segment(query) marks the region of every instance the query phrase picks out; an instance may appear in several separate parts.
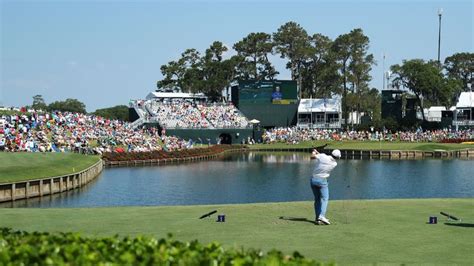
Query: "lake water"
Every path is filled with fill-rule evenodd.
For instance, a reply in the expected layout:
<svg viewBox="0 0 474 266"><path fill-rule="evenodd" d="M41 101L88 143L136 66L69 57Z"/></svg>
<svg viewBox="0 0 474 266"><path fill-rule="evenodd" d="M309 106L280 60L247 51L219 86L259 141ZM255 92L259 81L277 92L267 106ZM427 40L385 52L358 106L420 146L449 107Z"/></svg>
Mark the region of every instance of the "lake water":
<svg viewBox="0 0 474 266"><path fill-rule="evenodd" d="M97 179L85 187L78 190L41 198L17 201L13 203L2 203L0 207L76 207L121 206L176 205L246 203L313 200L313 196L310 188L309 181L314 162L307 153L267 153L251 152L230 155L218 160L150 167L106 168ZM474 197L474 161L457 159L448 160L436 159L426 160L341 160L329 179L330 199L377 199L400 198L459 198Z"/></svg>

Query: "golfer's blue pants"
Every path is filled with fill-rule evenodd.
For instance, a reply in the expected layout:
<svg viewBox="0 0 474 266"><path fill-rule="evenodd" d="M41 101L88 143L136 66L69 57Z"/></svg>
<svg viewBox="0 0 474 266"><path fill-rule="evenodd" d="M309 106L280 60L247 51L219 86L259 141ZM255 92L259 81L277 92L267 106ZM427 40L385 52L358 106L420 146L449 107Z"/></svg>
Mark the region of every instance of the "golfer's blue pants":
<svg viewBox="0 0 474 266"><path fill-rule="evenodd" d="M314 196L314 206L316 218L317 220L320 216L325 217L327 209L329 198L329 194L328 183L327 178L312 178L311 181L311 186Z"/></svg>

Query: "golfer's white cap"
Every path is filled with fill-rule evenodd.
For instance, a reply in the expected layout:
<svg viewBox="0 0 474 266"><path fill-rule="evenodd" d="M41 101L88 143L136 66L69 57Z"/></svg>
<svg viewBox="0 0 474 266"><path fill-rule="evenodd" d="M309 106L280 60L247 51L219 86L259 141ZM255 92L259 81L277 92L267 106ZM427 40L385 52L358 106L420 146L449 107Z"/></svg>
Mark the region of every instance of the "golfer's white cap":
<svg viewBox="0 0 474 266"><path fill-rule="evenodd" d="M333 150L331 154L332 154L332 156L339 158L341 157L341 153L340 150L336 149L334 150Z"/></svg>

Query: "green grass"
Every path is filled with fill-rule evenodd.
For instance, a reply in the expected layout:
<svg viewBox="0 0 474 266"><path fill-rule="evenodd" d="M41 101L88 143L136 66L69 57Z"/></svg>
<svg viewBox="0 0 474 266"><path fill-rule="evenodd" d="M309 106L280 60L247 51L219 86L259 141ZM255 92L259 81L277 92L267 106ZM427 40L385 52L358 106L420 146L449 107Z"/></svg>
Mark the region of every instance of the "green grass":
<svg viewBox="0 0 474 266"><path fill-rule="evenodd" d="M97 162L100 158L97 156L84 155L72 153L10 153L0 152L0 183L5 183L26 180L43 178L63 175L73 173L87 168Z"/></svg>
<svg viewBox="0 0 474 266"><path fill-rule="evenodd" d="M259 248L267 251L274 248L282 251L287 254L297 250L307 257L326 262L333 261L343 264L392 263L437 264L472 264L474 260L474 247L472 243L474 236L474 199L465 199L370 200L366 201L330 201L328 216L334 224L329 226L317 226L312 223L313 215L312 202L299 202L229 205L146 207L83 208L75 209L0 209L0 227L10 227L19 230L57 232L80 232L88 236L109 236L117 234L124 236L146 235L160 238L165 237L167 233L172 233L177 240L186 241L197 239L205 244L216 240L227 247ZM463 219L462 225L444 225L445 218L439 215L440 211L448 212ZM215 209L226 216L226 223L216 223L216 213L210 218L199 220L198 216ZM439 223L435 225L426 224L430 215L438 216Z"/></svg>
<svg viewBox="0 0 474 266"><path fill-rule="evenodd" d="M403 142L394 142L362 141L305 141L294 145L283 143L249 145L250 149L281 148L305 148L319 146L327 143L328 144L327 148L332 149L345 149L368 150L409 150L432 151L439 149L446 150L451 150L474 149L474 144L464 144L442 143L418 142L419 143Z"/></svg>

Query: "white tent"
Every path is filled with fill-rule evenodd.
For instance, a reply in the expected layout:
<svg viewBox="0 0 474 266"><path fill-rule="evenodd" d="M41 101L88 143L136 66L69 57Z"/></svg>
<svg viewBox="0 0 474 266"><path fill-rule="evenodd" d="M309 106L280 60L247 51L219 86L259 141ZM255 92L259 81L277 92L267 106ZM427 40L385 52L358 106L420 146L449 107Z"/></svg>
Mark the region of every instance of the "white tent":
<svg viewBox="0 0 474 266"><path fill-rule="evenodd" d="M298 127L326 128L341 128L341 114L342 110L340 98L331 98L329 99L301 99L298 108Z"/></svg>
<svg viewBox="0 0 474 266"><path fill-rule="evenodd" d="M298 112L301 113L322 112L333 112L340 113L341 111L341 100L338 98L332 98L330 99L301 99L298 108Z"/></svg>
<svg viewBox="0 0 474 266"><path fill-rule="evenodd" d="M446 108L443 106L433 106L428 109L426 109L424 110L425 116L426 117L428 121L436 121L440 122L442 117L442 111L446 111Z"/></svg>
<svg viewBox="0 0 474 266"><path fill-rule="evenodd" d="M474 126L474 92L470 91L471 92L461 92L460 96L456 105L456 110L455 121L453 121L453 124L457 126Z"/></svg>
<svg viewBox="0 0 474 266"><path fill-rule="evenodd" d="M146 97L147 100L155 99L174 98L180 98L187 99L185 98L200 99L206 99L207 97L202 93L195 94L189 93L184 93L164 92L150 92Z"/></svg>
<svg viewBox="0 0 474 266"><path fill-rule="evenodd" d="M460 95L460 96L456 105L457 108L473 108L474 106L474 92L462 92Z"/></svg>

